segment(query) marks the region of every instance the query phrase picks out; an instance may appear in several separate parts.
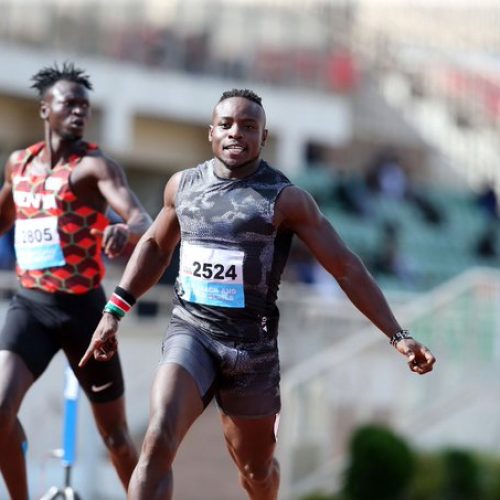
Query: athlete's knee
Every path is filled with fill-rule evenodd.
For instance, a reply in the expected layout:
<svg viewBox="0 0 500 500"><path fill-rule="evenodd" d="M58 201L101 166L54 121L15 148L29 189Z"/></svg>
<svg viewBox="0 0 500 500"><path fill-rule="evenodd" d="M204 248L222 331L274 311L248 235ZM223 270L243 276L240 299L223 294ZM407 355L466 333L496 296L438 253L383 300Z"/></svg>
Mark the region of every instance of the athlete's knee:
<svg viewBox="0 0 500 500"><path fill-rule="evenodd" d="M273 458L267 461L255 460L246 461L241 467L240 471L243 477L247 480L253 483L262 483L274 478L275 475L279 473L279 468L277 459Z"/></svg>
<svg viewBox="0 0 500 500"><path fill-rule="evenodd" d="M105 430L101 433L103 441L105 444L109 452L115 455L125 455L131 453L135 453L135 449L126 425L120 425L107 432Z"/></svg>
<svg viewBox="0 0 500 500"><path fill-rule="evenodd" d="M164 433L159 429L155 428L149 430L145 438L144 450L148 455L155 456L159 455L167 459L174 456L177 450L174 438L166 433Z"/></svg>
<svg viewBox="0 0 500 500"><path fill-rule="evenodd" d="M175 422L169 422L167 415L156 415L151 418L142 447L141 454L141 460L144 466L158 467L165 470L170 468L179 447L181 439L177 433Z"/></svg>

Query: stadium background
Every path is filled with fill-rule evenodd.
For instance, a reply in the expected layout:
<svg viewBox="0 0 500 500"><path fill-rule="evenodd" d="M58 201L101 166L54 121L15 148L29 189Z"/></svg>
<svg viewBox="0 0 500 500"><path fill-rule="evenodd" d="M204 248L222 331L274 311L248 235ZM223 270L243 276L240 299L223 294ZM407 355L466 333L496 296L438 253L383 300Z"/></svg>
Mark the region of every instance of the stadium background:
<svg viewBox="0 0 500 500"><path fill-rule="evenodd" d="M423 378L414 377L383 340L345 300L335 283L315 265L300 244L294 248L281 291L282 323L280 345L282 355L284 407L279 446L283 472L282 499L291 500L315 490L338 490L348 458L348 439L361 423L381 422L399 432L421 451L453 446L498 454L499 404L492 396L498 388L499 320L497 311L500 255L496 198L499 189L500 53L500 8L492 1L287 0L55 1L2 0L0 27L0 156L40 139L42 130L29 78L42 66L69 59L86 68L94 84L92 123L88 135L123 164L132 186L153 216L160 209L163 186L173 172L198 163L210 154L206 136L211 109L224 89L249 86L263 97L271 136L264 157L312 193L343 238L363 258L383 288L401 320L437 354L436 372ZM147 418L147 397L168 312L174 266L158 286L145 297L125 324L122 340L131 427L140 444ZM215 409L210 407L182 448L176 466L178 499L241 499L234 467L225 455ZM62 480L61 466L49 451L58 447L62 416L63 361L59 356L29 395L22 410L30 444L30 481L34 497ZM81 401L77 463L74 473L75 487L84 498L111 499L124 497L93 428L85 401ZM9 237L1 238L1 314L14 287ZM108 286L112 287L122 263L109 263Z"/></svg>

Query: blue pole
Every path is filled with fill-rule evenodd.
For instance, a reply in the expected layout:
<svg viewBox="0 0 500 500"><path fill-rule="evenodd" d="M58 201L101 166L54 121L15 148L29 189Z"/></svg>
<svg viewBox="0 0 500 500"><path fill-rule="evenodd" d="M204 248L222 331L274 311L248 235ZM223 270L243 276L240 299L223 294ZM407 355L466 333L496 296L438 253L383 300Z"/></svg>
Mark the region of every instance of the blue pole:
<svg viewBox="0 0 500 500"><path fill-rule="evenodd" d="M71 368L67 365L65 369L65 376L64 397L65 401L64 406L63 444L63 456L62 461L64 466L68 467L74 464L76 452L76 437L77 417L79 390L79 384Z"/></svg>

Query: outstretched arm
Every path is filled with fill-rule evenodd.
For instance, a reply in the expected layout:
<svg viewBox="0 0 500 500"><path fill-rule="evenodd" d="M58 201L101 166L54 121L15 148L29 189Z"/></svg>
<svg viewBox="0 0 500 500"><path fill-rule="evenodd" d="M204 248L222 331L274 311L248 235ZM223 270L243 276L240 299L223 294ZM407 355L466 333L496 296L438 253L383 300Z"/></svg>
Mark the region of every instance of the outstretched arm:
<svg viewBox="0 0 500 500"><path fill-rule="evenodd" d="M294 232L307 246L319 262L337 281L352 303L375 325L390 339L397 332L402 330L382 292L358 256L349 249L320 210L311 196L306 192L297 187L293 186L284 190L277 202L277 215L276 224L285 226ZM395 345L396 349L407 357L411 369L418 373L425 373L431 370L435 360L429 350L413 339L399 340Z"/></svg>
<svg viewBox="0 0 500 500"><path fill-rule="evenodd" d="M167 184L164 195L164 206L152 224L138 242L128 262L123 275L120 281L119 286L137 299L157 283L169 264L173 253L180 238L180 230L175 208L175 199L180 173L173 176ZM93 336L90 344L80 363L81 367L93 356L98 360L106 361L115 354L117 345L116 334L118 330L119 319L112 314L105 312Z"/></svg>

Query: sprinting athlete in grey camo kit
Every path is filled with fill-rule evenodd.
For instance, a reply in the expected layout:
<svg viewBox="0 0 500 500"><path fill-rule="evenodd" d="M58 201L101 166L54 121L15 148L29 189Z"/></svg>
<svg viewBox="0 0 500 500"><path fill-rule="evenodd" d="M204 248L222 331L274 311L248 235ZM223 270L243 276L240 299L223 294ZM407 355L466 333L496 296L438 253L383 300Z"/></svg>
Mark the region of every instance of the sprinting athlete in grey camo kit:
<svg viewBox="0 0 500 500"><path fill-rule="evenodd" d="M279 314L276 304L280 278L290 250L292 232L273 226L275 202L281 191L291 183L285 176L262 160L257 170L246 178L233 180L218 178L214 173L212 160L182 173L176 196L176 210L181 232L181 260L172 320L163 345L162 363L177 363L184 367L195 379L205 404L215 395L218 403L225 414L241 417L258 417L276 415L280 409L279 384L279 360L276 340ZM196 328L188 328L180 319Z"/></svg>
<svg viewBox="0 0 500 500"><path fill-rule="evenodd" d="M151 394L151 413L138 464L129 483L128 498L136 500L172 499L173 490L172 464L178 448L189 428L203 411L212 394L217 398L227 447L238 469L242 486L251 500L275 500L278 494L279 467L274 455L276 445L275 430L279 407L279 363L276 342L278 313L275 304L280 276L287 257L292 234L300 238L322 265L337 281L354 305L384 333L399 353L405 356L411 371L421 374L431 371L435 359L428 349L402 331L379 288L360 260L344 243L308 193L289 183L287 179L259 158L267 137L266 116L260 99L253 91L236 89L224 93L214 109L208 137L215 158L196 168L175 174L165 188L164 205L152 226L137 245L120 281L119 289L135 299L156 284L168 265L177 243L181 240L181 262L174 310L162 349L162 362L158 368ZM104 313L81 364L92 357L105 362L116 352L118 321L112 311ZM208 490L203 498L214 498Z"/></svg>

